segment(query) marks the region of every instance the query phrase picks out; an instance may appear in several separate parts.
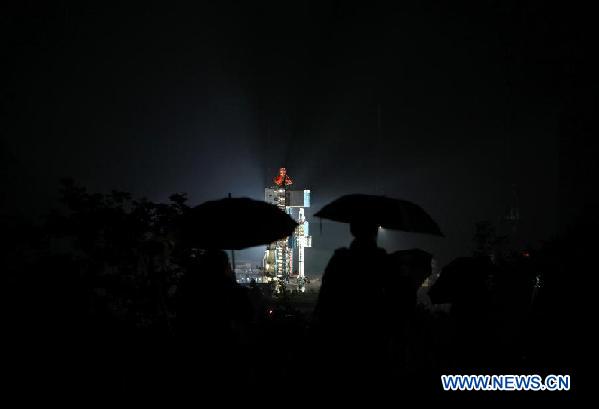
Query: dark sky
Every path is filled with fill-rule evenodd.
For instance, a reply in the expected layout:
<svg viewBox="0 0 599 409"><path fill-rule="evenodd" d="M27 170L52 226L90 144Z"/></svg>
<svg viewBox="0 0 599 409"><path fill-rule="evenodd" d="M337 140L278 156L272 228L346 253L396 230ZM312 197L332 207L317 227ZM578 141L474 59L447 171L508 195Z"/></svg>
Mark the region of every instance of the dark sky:
<svg viewBox="0 0 599 409"><path fill-rule="evenodd" d="M591 14L574 6L557 8L542 1L479 1L461 5L438 1L400 2L212 2L196 2L192 5L138 3L133 5L64 1L43 5L22 1L1 12L5 72L2 95L1 152L4 209L27 215L40 213L55 205L57 182L62 176L71 176L93 190L123 189L162 202L173 192L188 192L193 204L227 195L262 197L264 187L280 166L286 166L298 186L312 189L314 210L339 195L353 192L380 193L412 200L422 205L438 222L448 238L438 239L389 232L380 240L389 250L417 245L435 252L442 261L470 251L475 221L500 219L511 201L515 184L521 213L521 235L530 242L550 237L557 229L560 158L560 124L565 112L576 112L591 87L583 73L592 54ZM333 249L348 242L347 226L326 223L321 236L316 222L312 227L315 248L308 252L308 272L320 271Z"/></svg>

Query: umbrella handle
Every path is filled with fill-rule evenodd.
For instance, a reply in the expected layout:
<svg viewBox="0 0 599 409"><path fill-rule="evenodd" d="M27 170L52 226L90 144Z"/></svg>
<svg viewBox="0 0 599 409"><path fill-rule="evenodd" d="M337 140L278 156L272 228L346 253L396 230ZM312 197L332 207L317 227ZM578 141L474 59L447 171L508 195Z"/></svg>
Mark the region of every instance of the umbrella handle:
<svg viewBox="0 0 599 409"><path fill-rule="evenodd" d="M233 250L231 250L231 256L232 272L234 280L236 281L235 261L235 251Z"/></svg>
<svg viewBox="0 0 599 409"><path fill-rule="evenodd" d="M231 265L233 277L236 282L235 262L235 254L234 250L231 250ZM228 199L232 198L232 196L230 192L228 194Z"/></svg>

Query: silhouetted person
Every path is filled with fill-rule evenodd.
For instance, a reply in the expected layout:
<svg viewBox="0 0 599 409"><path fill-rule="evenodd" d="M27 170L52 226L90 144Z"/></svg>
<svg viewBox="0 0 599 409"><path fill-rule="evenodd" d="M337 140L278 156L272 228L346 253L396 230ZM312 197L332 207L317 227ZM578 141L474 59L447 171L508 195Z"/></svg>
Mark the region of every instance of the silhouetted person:
<svg viewBox="0 0 599 409"><path fill-rule="evenodd" d="M181 349L179 363L183 392L193 394L202 390L217 387L228 387L236 376L240 375L235 359L236 334L239 324L246 322L251 318L251 308L247 295L235 281L226 253L221 250L206 250L186 270L178 296L176 332Z"/></svg>
<svg viewBox="0 0 599 409"><path fill-rule="evenodd" d="M450 316L455 333L449 359L452 365L460 369L488 369L489 365L488 357L495 353L493 344L497 340L492 336L496 326L496 318L493 314L493 294L491 290L490 281L494 267L489 257L461 257L454 260L443 269L438 279L428 292L431 299L434 304L451 303Z"/></svg>
<svg viewBox="0 0 599 409"><path fill-rule="evenodd" d="M260 288L259 288L255 279L251 279L249 287L248 296L252 306L253 313L253 322L256 324L262 323L264 321L266 312L266 304L264 295Z"/></svg>
<svg viewBox="0 0 599 409"><path fill-rule="evenodd" d="M317 340L321 349L322 376L333 385L353 385L363 387L375 385L381 377L387 349L387 314L384 296L387 256L385 250L377 246L378 225L368 223L351 223L350 230L355 239L348 248L337 249L328 264L322 278L322 283L314 317L314 326Z"/></svg>
<svg viewBox="0 0 599 409"><path fill-rule="evenodd" d="M537 273L536 268L529 255L525 256L514 253L510 259L497 259L493 283L495 298L495 314L497 318L498 341L502 344L497 351L498 363L510 370L520 364L527 346L524 337L530 313L532 308L533 294Z"/></svg>
<svg viewBox="0 0 599 409"><path fill-rule="evenodd" d="M393 348L393 355L397 366L404 369L408 363L408 349L410 344L422 343L417 339L413 339L414 333L413 322L417 304L417 291L425 280L432 272L431 262L433 258L431 254L419 249L402 250L389 254L389 264L387 284L385 288L385 294L389 316L389 327ZM419 359L412 356L413 360Z"/></svg>

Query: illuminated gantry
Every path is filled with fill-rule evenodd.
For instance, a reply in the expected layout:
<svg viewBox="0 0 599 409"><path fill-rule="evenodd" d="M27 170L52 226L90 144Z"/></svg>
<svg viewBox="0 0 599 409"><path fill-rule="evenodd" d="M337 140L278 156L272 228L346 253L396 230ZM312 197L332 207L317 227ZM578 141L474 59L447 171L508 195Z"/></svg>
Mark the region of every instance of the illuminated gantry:
<svg viewBox="0 0 599 409"><path fill-rule="evenodd" d="M279 173L273 180L274 185L265 189L265 201L277 206L298 222L298 226L291 237L273 243L267 246L263 261L264 273L277 281L289 282L289 278L297 278L299 287L303 290L305 281L305 260L304 249L311 246L311 237L309 233L309 224L305 218L304 208L310 207L310 190L289 190L288 187L294 183L287 174L286 168L280 168Z"/></svg>

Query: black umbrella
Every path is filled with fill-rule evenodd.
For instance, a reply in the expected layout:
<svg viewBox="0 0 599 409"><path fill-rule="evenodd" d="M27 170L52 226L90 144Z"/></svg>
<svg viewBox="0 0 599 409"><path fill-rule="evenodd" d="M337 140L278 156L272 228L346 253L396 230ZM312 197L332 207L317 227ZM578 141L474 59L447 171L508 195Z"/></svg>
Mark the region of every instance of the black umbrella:
<svg viewBox="0 0 599 409"><path fill-rule="evenodd" d="M290 216L274 205L268 203L247 198L226 198L219 200L206 202L188 210L181 219L180 232L184 241L196 247L207 248L237 250L271 243L284 238L292 234L297 224Z"/></svg>
<svg viewBox="0 0 599 409"><path fill-rule="evenodd" d="M315 216L344 223L363 222L376 224L384 228L412 232L425 233L443 236L437 224L421 207L409 201L374 195L356 194L351 194L339 198L323 207Z"/></svg>
<svg viewBox="0 0 599 409"><path fill-rule="evenodd" d="M396 251L390 254L389 257L391 268L399 270L400 275L405 276L413 286L414 290L421 286L424 281L429 277L432 272L432 266L431 264L433 256L429 252L416 248L414 249Z"/></svg>
<svg viewBox="0 0 599 409"><path fill-rule="evenodd" d="M460 257L455 259L442 269L438 279L430 289L428 294L433 304L451 303L474 297L483 297L487 290L487 281L494 268L493 264L489 257Z"/></svg>

